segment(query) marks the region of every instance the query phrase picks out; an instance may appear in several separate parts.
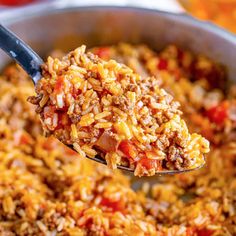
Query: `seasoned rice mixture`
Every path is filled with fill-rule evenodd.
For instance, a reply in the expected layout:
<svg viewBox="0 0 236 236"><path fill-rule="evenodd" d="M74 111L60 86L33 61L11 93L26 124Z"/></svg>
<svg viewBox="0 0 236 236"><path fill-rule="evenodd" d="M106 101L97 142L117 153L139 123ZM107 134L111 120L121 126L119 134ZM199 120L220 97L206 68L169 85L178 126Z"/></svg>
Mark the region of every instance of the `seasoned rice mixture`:
<svg viewBox="0 0 236 236"><path fill-rule="evenodd" d="M226 78L223 68L202 56L195 56L189 52L178 49L174 46L169 46L158 53L145 46L139 45L135 46L124 44L115 46L91 49L103 59L112 58L128 65L144 77L152 75L160 77L161 86L170 93L181 103L184 116L193 132L200 132L211 141L211 150L207 157L207 165L203 168L194 172L167 177L148 177L148 181L155 184L151 187L147 183L138 191L134 191L130 185L136 186L136 182L131 181L119 171L113 171L104 166L80 157L77 153L72 151L53 138L46 138L42 135L41 125L32 105L26 101L27 97L33 94L34 90L32 83L25 73L18 66L12 65L7 67L0 77L1 84L0 89L0 200L0 235L9 236L17 235L78 236L88 235L101 236L131 236L135 235L140 236L231 236L236 234L236 143L235 122L236 118L235 95L235 87L226 93L224 89Z"/></svg>
<svg viewBox="0 0 236 236"><path fill-rule="evenodd" d="M141 77L128 67L113 60L106 61L91 53L85 53L85 45L71 52L61 60L49 58L43 68L43 77L38 83L36 89L37 95L29 99L33 104L37 104L37 111L40 115L43 127L47 134L52 134L64 143L72 146L82 156L88 156L92 158L98 155L105 159L109 167L114 169L119 165L127 166L134 170L134 175L138 176L149 175L154 175L157 171L178 169L176 170L192 169L203 165L204 159L203 154L209 152L209 144L207 140L196 133L190 135L185 122L180 118L179 103L174 101L173 97L160 88L160 79L156 77Z"/></svg>

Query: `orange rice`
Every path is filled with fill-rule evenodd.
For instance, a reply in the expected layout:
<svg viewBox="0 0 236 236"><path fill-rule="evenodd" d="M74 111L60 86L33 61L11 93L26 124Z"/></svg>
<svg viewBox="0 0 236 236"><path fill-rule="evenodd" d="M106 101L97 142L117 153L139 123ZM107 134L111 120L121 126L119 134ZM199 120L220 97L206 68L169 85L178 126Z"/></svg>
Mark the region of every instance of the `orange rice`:
<svg viewBox="0 0 236 236"><path fill-rule="evenodd" d="M157 53L146 46L140 45L119 44L109 47L95 48L91 50L105 59L112 58L126 64L139 74L154 75L159 77L163 88L173 95L174 99L181 103L185 119L193 132L200 132L211 141L211 150L207 157L207 165L200 170L189 173L166 177L148 177L148 182L137 188L139 181L146 181L145 177L130 179L121 172L110 170L106 166L98 164L81 157L53 138L45 138L41 129L41 125L32 105L26 101L27 97L34 93L34 88L32 83L22 69L15 65L8 66L0 76L1 85L0 90L0 194L0 235L51 235L65 235L76 236L84 235L115 236L119 235L162 236L229 236L236 235L236 163L235 159L236 147L235 124L235 85L227 93L224 89L227 79L221 66L200 55L195 55L171 45Z"/></svg>

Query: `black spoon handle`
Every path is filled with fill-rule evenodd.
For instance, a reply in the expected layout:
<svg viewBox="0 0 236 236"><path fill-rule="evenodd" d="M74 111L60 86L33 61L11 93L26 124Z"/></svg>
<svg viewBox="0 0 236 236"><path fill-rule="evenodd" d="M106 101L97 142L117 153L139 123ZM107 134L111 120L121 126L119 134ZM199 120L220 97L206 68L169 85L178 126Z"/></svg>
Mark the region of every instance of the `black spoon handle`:
<svg viewBox="0 0 236 236"><path fill-rule="evenodd" d="M41 65L43 64L43 60L39 57L39 55L32 50L28 45L16 36L16 35L6 28L1 24L0 25L0 48L4 51L13 59L19 64L20 64L25 71L30 75L35 85L37 82L41 77Z"/></svg>

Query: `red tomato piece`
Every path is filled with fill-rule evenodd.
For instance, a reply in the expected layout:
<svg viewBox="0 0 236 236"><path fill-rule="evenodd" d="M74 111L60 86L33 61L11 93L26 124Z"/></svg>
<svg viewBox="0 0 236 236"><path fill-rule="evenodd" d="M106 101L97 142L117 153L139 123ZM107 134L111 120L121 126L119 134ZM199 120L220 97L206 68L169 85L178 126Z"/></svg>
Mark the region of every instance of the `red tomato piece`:
<svg viewBox="0 0 236 236"><path fill-rule="evenodd" d="M58 112L58 124L57 128L61 128L66 126L67 125L71 125L71 120L70 120L68 115L62 111L58 111L57 114Z"/></svg>
<svg viewBox="0 0 236 236"><path fill-rule="evenodd" d="M64 83L64 78L62 77L58 77L58 78L56 82L54 87L54 91L57 93L59 93L63 91Z"/></svg>
<svg viewBox="0 0 236 236"><path fill-rule="evenodd" d="M99 48L93 53L99 56L100 58L105 59L109 59L110 57L110 48L108 47L101 47Z"/></svg>
<svg viewBox="0 0 236 236"><path fill-rule="evenodd" d="M66 154L70 156L78 155L78 153L70 148L65 147L65 149L64 149Z"/></svg>
<svg viewBox="0 0 236 236"><path fill-rule="evenodd" d="M46 209L46 205L47 204L43 203L40 205L40 209L46 210L44 209Z"/></svg>
<svg viewBox="0 0 236 236"><path fill-rule="evenodd" d="M193 227L188 227L186 231L186 236L211 236L214 232L214 231L206 229L206 228L201 229L197 229Z"/></svg>
<svg viewBox="0 0 236 236"><path fill-rule="evenodd" d="M223 102L218 105L211 108L206 111L206 114L210 121L211 121L219 125L222 125L224 123L228 116L228 102L224 101L226 102Z"/></svg>
<svg viewBox="0 0 236 236"><path fill-rule="evenodd" d="M111 209L112 212L121 211L119 212L124 212L125 210L125 204L122 200L114 201L113 201L110 199L103 197L100 203L101 205L106 207L110 209Z"/></svg>
<svg viewBox="0 0 236 236"><path fill-rule="evenodd" d="M181 61L184 57L184 51L180 50L182 49L176 49L178 50L177 54L177 58Z"/></svg>
<svg viewBox="0 0 236 236"><path fill-rule="evenodd" d="M180 69L177 69L173 71L173 75L174 75L176 81L180 80L182 75L182 73Z"/></svg>
<svg viewBox="0 0 236 236"><path fill-rule="evenodd" d="M160 58L158 63L157 66L159 70L166 70L168 66L168 61L166 59Z"/></svg>
<svg viewBox="0 0 236 236"><path fill-rule="evenodd" d="M195 233L195 229L192 227L188 227L186 230L186 236L194 236Z"/></svg>
<svg viewBox="0 0 236 236"><path fill-rule="evenodd" d="M91 228L93 224L93 220L94 219L91 218L87 219L87 220L84 226L86 229L91 229Z"/></svg>
<svg viewBox="0 0 236 236"><path fill-rule="evenodd" d="M31 136L25 133L24 132L21 136L20 140L20 144L31 144L32 143L32 139Z"/></svg>
<svg viewBox="0 0 236 236"><path fill-rule="evenodd" d="M13 6L22 5L34 2L36 0L0 0L0 4L4 5Z"/></svg>
<svg viewBox="0 0 236 236"><path fill-rule="evenodd" d="M56 148L57 143L56 142L54 138L52 138L52 135L51 137L47 139L43 142L42 147L48 151L52 151L55 147Z"/></svg>
<svg viewBox="0 0 236 236"><path fill-rule="evenodd" d="M161 161L159 160L152 159L145 157L144 157L137 163L139 163L148 170L155 168L153 169L157 170L162 170L162 168Z"/></svg>
<svg viewBox="0 0 236 236"><path fill-rule="evenodd" d="M118 148L126 157L134 159L136 158L138 154L137 150L133 144L128 140L123 140L125 141L121 141L121 143L120 143Z"/></svg>
<svg viewBox="0 0 236 236"><path fill-rule="evenodd" d="M200 229L202 230L197 230L197 235L200 236L211 236L212 235L214 231L206 229Z"/></svg>

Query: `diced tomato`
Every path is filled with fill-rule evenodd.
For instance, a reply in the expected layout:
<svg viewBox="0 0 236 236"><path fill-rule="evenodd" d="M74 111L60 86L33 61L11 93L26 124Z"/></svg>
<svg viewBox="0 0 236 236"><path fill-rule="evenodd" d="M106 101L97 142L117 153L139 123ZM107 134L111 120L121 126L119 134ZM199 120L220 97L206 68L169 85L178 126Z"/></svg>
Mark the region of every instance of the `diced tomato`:
<svg viewBox="0 0 236 236"><path fill-rule="evenodd" d="M40 209L46 210L44 209L46 209L46 205L47 204L43 203L40 205Z"/></svg>
<svg viewBox="0 0 236 236"><path fill-rule="evenodd" d="M131 142L132 141L127 140L123 140L119 145L118 149L123 153L126 157L134 159L137 157L138 153L137 149L135 147Z"/></svg>
<svg viewBox="0 0 236 236"><path fill-rule="evenodd" d="M214 232L213 230L209 230L205 228L203 229L197 229L193 227L188 227L186 231L186 236L211 236Z"/></svg>
<svg viewBox="0 0 236 236"><path fill-rule="evenodd" d="M71 156L78 155L78 153L70 148L65 147L65 152L66 154Z"/></svg>
<svg viewBox="0 0 236 236"><path fill-rule="evenodd" d="M46 150L49 151L53 150L53 147L50 142L47 142L43 143L42 147Z"/></svg>
<svg viewBox="0 0 236 236"><path fill-rule="evenodd" d="M13 6L22 5L34 2L36 0L1 0L0 3L0 4L4 5Z"/></svg>
<svg viewBox="0 0 236 236"><path fill-rule="evenodd" d="M207 117L203 114L199 114L195 113L190 116L190 121L191 119L192 123L200 127L201 129L201 134L210 141L213 141L214 136L214 132L213 127L209 124L211 124Z"/></svg>
<svg viewBox="0 0 236 236"><path fill-rule="evenodd" d="M101 96L105 96L110 93L109 92L107 89L102 89L104 90L100 92L101 95L99 96L103 97Z"/></svg>
<svg viewBox="0 0 236 236"><path fill-rule="evenodd" d="M54 86L54 91L57 93L61 93L63 91L64 85L64 79L61 75L60 78L59 76Z"/></svg>
<svg viewBox="0 0 236 236"><path fill-rule="evenodd" d="M91 218L87 219L87 220L84 226L86 229L91 229L93 223L93 219Z"/></svg>
<svg viewBox="0 0 236 236"><path fill-rule="evenodd" d="M158 62L157 66L159 70L166 70L168 66L168 61L166 59L160 58Z"/></svg>
<svg viewBox="0 0 236 236"><path fill-rule="evenodd" d="M113 212L120 211L120 212L124 212L125 210L125 204L122 200L114 201L113 201L110 199L103 197L100 203L100 205L104 206L108 208Z"/></svg>
<svg viewBox="0 0 236 236"><path fill-rule="evenodd" d="M197 230L197 235L200 236L211 236L214 232L214 231L206 229L200 229L202 230Z"/></svg>
<svg viewBox="0 0 236 236"><path fill-rule="evenodd" d="M178 60L182 60L184 57L184 53L181 49L177 49L177 56Z"/></svg>
<svg viewBox="0 0 236 236"><path fill-rule="evenodd" d="M148 170L153 169L158 170L162 170L162 164L161 166L162 162L159 160L152 159L145 157L144 157L137 163L139 163Z"/></svg>
<svg viewBox="0 0 236 236"><path fill-rule="evenodd" d="M203 136L208 140L212 142L214 142L214 136L215 138L214 132L214 128L213 128L210 126L205 129L202 129L201 132L202 137Z"/></svg>
<svg viewBox="0 0 236 236"><path fill-rule="evenodd" d="M205 119L208 121L205 117L206 116L204 116L201 114L194 113L190 115L191 122L192 122L197 125L200 126L205 122Z"/></svg>
<svg viewBox="0 0 236 236"><path fill-rule="evenodd" d="M182 73L180 69L177 69L172 72L174 76L176 81L179 81L181 79Z"/></svg>
<svg viewBox="0 0 236 236"><path fill-rule="evenodd" d="M93 53L99 56L100 58L105 59L109 59L110 57L110 48L108 47L101 47L99 48Z"/></svg>
<svg viewBox="0 0 236 236"><path fill-rule="evenodd" d="M186 230L186 236L194 236L195 232L196 232L195 228L191 227L188 227Z"/></svg>
<svg viewBox="0 0 236 236"><path fill-rule="evenodd" d="M56 146L57 144L54 139L53 137L52 139L52 136L48 138L43 142L42 147L48 151L52 151Z"/></svg>
<svg viewBox="0 0 236 236"><path fill-rule="evenodd" d="M206 114L210 121L211 121L217 124L218 125L222 125L224 123L228 116L228 109L229 105L227 101L225 101L220 104L211 108L206 111Z"/></svg>
<svg viewBox="0 0 236 236"><path fill-rule="evenodd" d="M25 145L30 144L32 143L32 139L30 135L26 133L23 133L20 138L20 144L24 144L22 145L27 144Z"/></svg>
<svg viewBox="0 0 236 236"><path fill-rule="evenodd" d="M68 115L62 111L58 111L57 114L58 112L58 126L57 128L66 126L67 125L71 125L71 120L70 120Z"/></svg>

